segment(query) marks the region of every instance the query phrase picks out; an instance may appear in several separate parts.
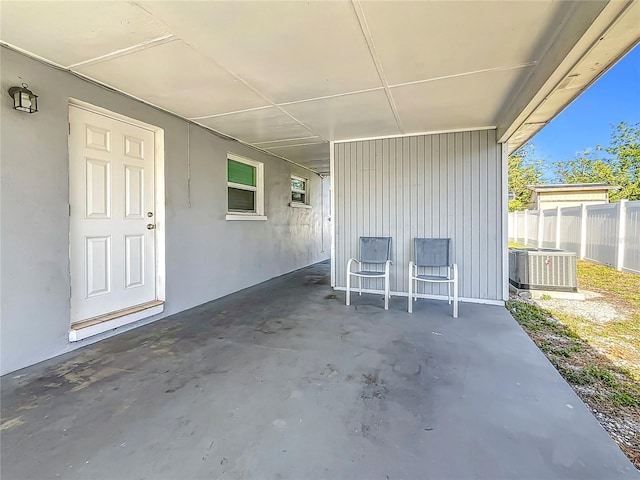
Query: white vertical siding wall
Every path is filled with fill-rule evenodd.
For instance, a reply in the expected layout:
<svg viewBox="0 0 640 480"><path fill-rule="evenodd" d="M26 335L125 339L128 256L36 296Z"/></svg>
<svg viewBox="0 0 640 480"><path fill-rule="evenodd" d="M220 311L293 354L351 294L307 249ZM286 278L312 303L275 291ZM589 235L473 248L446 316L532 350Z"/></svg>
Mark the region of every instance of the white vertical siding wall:
<svg viewBox="0 0 640 480"><path fill-rule="evenodd" d="M501 151L493 130L338 143L334 146L335 244L335 287L345 287L345 267L349 258L357 255L359 236L392 236L392 254L391 291L407 293L408 262L412 259L412 240L416 237L449 237L453 239L454 258L460 269L460 296L467 299L503 301L502 253L504 240L502 218ZM420 293L446 295L444 286L421 285ZM372 282L362 288L381 290L382 284Z"/></svg>

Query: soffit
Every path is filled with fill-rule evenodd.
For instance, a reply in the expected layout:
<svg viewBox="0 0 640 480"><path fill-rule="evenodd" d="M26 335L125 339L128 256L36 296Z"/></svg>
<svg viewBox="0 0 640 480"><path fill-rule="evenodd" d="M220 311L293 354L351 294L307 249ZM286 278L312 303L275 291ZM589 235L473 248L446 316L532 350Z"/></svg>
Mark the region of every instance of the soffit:
<svg viewBox="0 0 640 480"><path fill-rule="evenodd" d="M267 148L263 147L266 150L277 155L290 159L295 162L307 165L311 164L324 162L327 152L326 144L322 143L317 143L315 144L303 144L287 146Z"/></svg>
<svg viewBox="0 0 640 480"><path fill-rule="evenodd" d="M275 103L291 102L382 86L350 3L346 2L321 2L277 1L272 2L187 2L142 2L143 6L167 24L171 31L185 39L192 45L256 88Z"/></svg>
<svg viewBox="0 0 640 480"><path fill-rule="evenodd" d="M261 107L271 105L264 98L214 62L181 40L176 39L170 42L112 58L80 66L74 69L79 73L176 113L181 116L189 118L204 116L216 112Z"/></svg>
<svg viewBox="0 0 640 480"><path fill-rule="evenodd" d="M390 88L406 133L457 129L459 125L472 125L476 127L493 126L505 102L504 92L512 92L516 90L521 80L534 67L518 68L502 71L489 71L443 79L409 84Z"/></svg>
<svg viewBox="0 0 640 480"><path fill-rule="evenodd" d="M333 140L343 140L370 136L371 132L377 135L396 135L402 133L395 119L384 90L380 89L370 91L331 97L284 105L282 109L310 127L314 131L326 138Z"/></svg>
<svg viewBox="0 0 640 480"><path fill-rule="evenodd" d="M469 2L444 1L440 2L400 2L401 7L397 2L362 2L362 7L388 82L393 85L492 69L518 66L539 60L546 30L554 30L567 14L572 2Z"/></svg>
<svg viewBox="0 0 640 480"><path fill-rule="evenodd" d="M311 136L312 132L298 121L285 113L279 108L275 106L199 119L196 121L201 124L250 144L261 144L265 142L272 142L282 139L297 139Z"/></svg>
<svg viewBox="0 0 640 480"><path fill-rule="evenodd" d="M2 40L56 64L67 67L137 46L169 36L171 32L158 20L132 2L38 1L1 1L0 5L1 13L1 29L0 33Z"/></svg>
<svg viewBox="0 0 640 480"><path fill-rule="evenodd" d="M522 140L557 113L557 106L548 109L531 101L573 47L579 45L583 55L592 47L579 44L588 28L604 32L611 25L597 22L601 10L624 10L629 2L557 2L553 0L508 2L479 1L441 2L353 2L229 2L163 1L61 2L1 1L2 43L114 88L231 137L324 173L329 167L329 141L448 130L465 130L504 125L509 135ZM608 55L616 60L629 46L628 31L638 27L629 20L618 25L628 36L610 36ZM597 70L585 76L586 82L606 68L587 63L584 68ZM563 95L561 102L571 101L580 90ZM29 28L24 28L18 18L29 18Z"/></svg>
<svg viewBox="0 0 640 480"><path fill-rule="evenodd" d="M528 98L528 104L513 102L512 106L503 112L502 124L498 125L499 141L507 142L509 153L513 152L531 138L617 62L628 52L640 43L640 1L613 1L608 3L589 24L587 28L570 50L564 53L554 70L546 73L544 81L539 82L536 91L522 97ZM596 5L586 2L586 7L592 8Z"/></svg>

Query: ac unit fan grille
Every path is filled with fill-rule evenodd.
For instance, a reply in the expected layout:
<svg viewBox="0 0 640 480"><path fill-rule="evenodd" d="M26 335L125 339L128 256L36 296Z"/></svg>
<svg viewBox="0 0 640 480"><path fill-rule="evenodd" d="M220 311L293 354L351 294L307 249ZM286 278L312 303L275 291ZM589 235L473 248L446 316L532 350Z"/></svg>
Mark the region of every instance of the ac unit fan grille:
<svg viewBox="0 0 640 480"><path fill-rule="evenodd" d="M576 257L575 253L552 249L510 249L509 254L509 275L510 283L518 288L523 289L551 290L577 292L577 276Z"/></svg>

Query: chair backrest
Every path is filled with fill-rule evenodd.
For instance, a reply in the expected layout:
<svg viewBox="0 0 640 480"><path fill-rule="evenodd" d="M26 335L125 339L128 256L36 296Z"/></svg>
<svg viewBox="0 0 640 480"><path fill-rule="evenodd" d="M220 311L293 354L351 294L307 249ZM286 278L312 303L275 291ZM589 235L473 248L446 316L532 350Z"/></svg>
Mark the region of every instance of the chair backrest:
<svg viewBox="0 0 640 480"><path fill-rule="evenodd" d="M382 264L391 259L391 237L360 237L359 261L363 263Z"/></svg>
<svg viewBox="0 0 640 480"><path fill-rule="evenodd" d="M417 266L430 267L442 267L451 265L450 254L451 238L414 238L415 258L415 262Z"/></svg>

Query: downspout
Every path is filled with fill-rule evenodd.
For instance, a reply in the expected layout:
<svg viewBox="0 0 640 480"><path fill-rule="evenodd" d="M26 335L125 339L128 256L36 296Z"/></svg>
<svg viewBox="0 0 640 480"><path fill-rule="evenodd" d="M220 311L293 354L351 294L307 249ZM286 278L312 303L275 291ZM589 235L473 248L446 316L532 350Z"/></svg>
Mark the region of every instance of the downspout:
<svg viewBox="0 0 640 480"><path fill-rule="evenodd" d="M188 208L191 208L191 173L190 152L190 127L191 123L187 121L187 202Z"/></svg>
<svg viewBox="0 0 640 480"><path fill-rule="evenodd" d="M324 237L325 221L324 198L324 181L325 177L320 174L321 182L321 253L325 253L324 244Z"/></svg>

